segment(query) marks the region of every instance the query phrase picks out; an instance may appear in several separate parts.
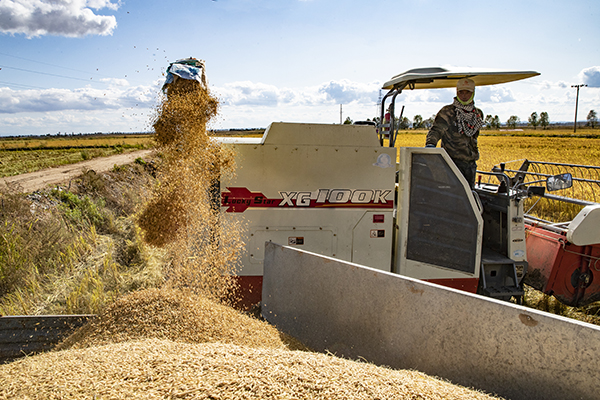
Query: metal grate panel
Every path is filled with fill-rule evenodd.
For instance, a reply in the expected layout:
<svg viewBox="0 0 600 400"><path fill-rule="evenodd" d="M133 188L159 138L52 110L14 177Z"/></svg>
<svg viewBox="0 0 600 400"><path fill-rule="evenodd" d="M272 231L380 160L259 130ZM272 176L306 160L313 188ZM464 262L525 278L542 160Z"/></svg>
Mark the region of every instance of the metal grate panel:
<svg viewBox="0 0 600 400"><path fill-rule="evenodd" d="M463 187L461 183L444 159L440 154L412 154L410 198L410 207L407 246L407 259L413 260L469 273L475 273L476 264L478 223Z"/></svg>

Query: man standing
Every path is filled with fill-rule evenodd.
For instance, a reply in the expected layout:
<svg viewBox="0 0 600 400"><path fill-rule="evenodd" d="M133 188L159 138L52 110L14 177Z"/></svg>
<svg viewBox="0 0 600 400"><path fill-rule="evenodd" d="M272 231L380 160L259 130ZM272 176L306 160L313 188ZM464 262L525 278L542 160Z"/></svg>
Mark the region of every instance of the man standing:
<svg viewBox="0 0 600 400"><path fill-rule="evenodd" d="M479 153L477 141L480 129L483 125L483 112L474 106L475 84L472 79L460 79L457 84L457 94L452 104L443 107L436 116L432 127L429 131L426 138L426 147L435 147L441 139L441 144L471 186L474 187L477 166L476 162L479 158Z"/></svg>

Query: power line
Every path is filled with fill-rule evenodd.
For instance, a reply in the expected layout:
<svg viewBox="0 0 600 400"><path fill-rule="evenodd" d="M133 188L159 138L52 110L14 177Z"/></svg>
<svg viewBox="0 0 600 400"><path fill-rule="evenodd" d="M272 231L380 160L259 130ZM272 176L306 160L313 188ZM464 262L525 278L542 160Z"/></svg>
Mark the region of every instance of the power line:
<svg viewBox="0 0 600 400"><path fill-rule="evenodd" d="M50 66L57 68L78 72L86 74L92 74L110 78L110 76L106 75L96 72L92 72L75 69L66 67L37 60L34 60L22 57L11 55L6 53L0 52L0 55L6 56L26 61L31 62L36 64L40 64Z"/></svg>
<svg viewBox="0 0 600 400"><path fill-rule="evenodd" d="M110 79L118 79L108 75L97 72L85 71L81 70L44 62L16 56L12 55L2 52L0 52L0 55L6 56L26 61L32 63L45 65L66 70L85 74L94 75ZM90 79L76 78L76 77L50 73L25 69L16 67L6 66L0 65L0 69L4 68L33 73L50 76L58 77L68 79L81 81L90 83L100 83L106 85L110 84L107 82L102 82L99 80L93 80L92 76ZM135 83L142 84L141 82L134 79L129 78L128 80ZM127 75L124 76L127 78Z"/></svg>
<svg viewBox="0 0 600 400"><path fill-rule="evenodd" d="M45 72L36 71L25 69L13 67L2 65L0 65L0 68L4 68L9 69L38 74L63 78L68 79L88 82L93 79L91 77L90 80L89 80L62 75L49 73ZM94 82L102 83L104 82L95 81Z"/></svg>
<svg viewBox="0 0 600 400"><path fill-rule="evenodd" d="M28 89L49 89L42 87L29 85L21 84L17 84L9 82L0 81L0 85L8 85L19 88Z"/></svg>

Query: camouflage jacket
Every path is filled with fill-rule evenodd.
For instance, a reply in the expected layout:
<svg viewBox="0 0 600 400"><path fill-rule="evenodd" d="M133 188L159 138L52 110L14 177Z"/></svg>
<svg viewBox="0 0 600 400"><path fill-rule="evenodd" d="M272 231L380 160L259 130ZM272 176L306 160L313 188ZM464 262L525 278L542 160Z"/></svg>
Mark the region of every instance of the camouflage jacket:
<svg viewBox="0 0 600 400"><path fill-rule="evenodd" d="M457 122L456 111L454 105L447 105L442 108L436 116L432 127L429 131L426 138L426 145L437 146L438 141L442 141L441 145L452 159L468 162L476 162L479 158L479 153L477 140L479 132L471 137L459 133ZM476 110L483 119L483 112L479 109Z"/></svg>

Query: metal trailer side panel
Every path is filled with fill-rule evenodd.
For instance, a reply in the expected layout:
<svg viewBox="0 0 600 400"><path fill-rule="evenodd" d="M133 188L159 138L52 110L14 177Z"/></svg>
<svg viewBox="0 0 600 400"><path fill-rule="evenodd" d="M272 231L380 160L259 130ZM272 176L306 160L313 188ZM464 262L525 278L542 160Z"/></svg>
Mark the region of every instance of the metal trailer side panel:
<svg viewBox="0 0 600 400"><path fill-rule="evenodd" d="M83 325L95 315L34 315L32 316L0 316L0 364L31 354L37 353L49 350L65 338L77 328Z"/></svg>
<svg viewBox="0 0 600 400"><path fill-rule="evenodd" d="M414 369L469 387L473 387L511 399L536 400L597 399L600 392L600 371L597 367L600 350L600 327L502 301L456 290L287 247L269 244L266 255L262 315L279 329L295 337L316 351L326 351L351 359L365 359L369 362L394 368ZM288 265L285 269L277 268L282 264Z"/></svg>

